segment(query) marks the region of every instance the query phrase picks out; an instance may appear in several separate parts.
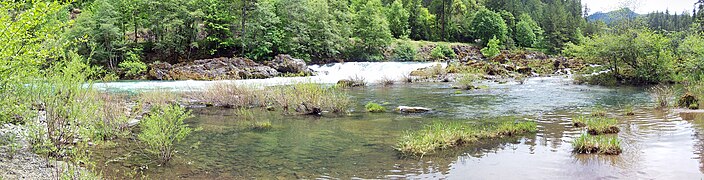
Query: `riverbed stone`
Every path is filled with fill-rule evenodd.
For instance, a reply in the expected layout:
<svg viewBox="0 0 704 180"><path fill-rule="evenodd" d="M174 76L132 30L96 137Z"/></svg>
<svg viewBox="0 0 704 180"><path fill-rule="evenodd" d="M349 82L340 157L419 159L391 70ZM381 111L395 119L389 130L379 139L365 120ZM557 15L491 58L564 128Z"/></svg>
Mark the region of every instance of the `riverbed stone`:
<svg viewBox="0 0 704 180"><path fill-rule="evenodd" d="M427 112L432 111L432 109L423 107L416 107L404 106L400 106L395 109L395 110L400 112L407 113L423 113Z"/></svg>
<svg viewBox="0 0 704 180"><path fill-rule="evenodd" d="M300 74L307 75L311 75L313 71L307 67L307 66L304 60L294 58L289 55L285 54L282 54L275 56L273 60L271 61L265 62L264 64L276 70L281 73Z"/></svg>
<svg viewBox="0 0 704 180"><path fill-rule="evenodd" d="M269 78L277 76L281 73L271 67L259 64L247 58L228 58L223 57L219 58L196 60L192 62L181 63L173 65L165 62L151 63L149 74L151 79L160 80L213 80L236 79L252 79Z"/></svg>

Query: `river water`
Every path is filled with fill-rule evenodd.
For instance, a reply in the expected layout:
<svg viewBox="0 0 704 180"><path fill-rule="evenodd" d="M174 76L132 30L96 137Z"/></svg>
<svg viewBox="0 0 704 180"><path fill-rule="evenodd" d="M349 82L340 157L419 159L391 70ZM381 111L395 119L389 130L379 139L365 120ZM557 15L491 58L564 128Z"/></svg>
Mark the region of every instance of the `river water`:
<svg viewBox="0 0 704 180"><path fill-rule="evenodd" d="M529 78L524 84L512 82L502 84L490 82L482 82L489 88L458 93L447 83L430 83L398 84L390 87L372 86L347 91L357 103L354 112L348 115L315 117L283 115L279 112L256 111L256 121L270 121L274 128L264 131L248 130L235 114L236 109L204 108L192 109L196 117L186 122L203 130L195 132L178 146L179 153L169 166L147 165L149 160L140 160L141 149L137 143L129 140L117 147L111 147L94 154L101 161L99 169L109 176L120 176L141 167L145 175L157 179L301 179L370 178L393 179L699 179L704 178L704 160L701 155L704 148L704 117L694 114L655 110L648 93L641 88L622 87L610 88L595 86L573 85L568 77ZM539 132L520 137L481 142L423 157L402 157L392 148L404 132L417 130L435 121L456 121L479 124L486 123L501 115L537 121ZM618 119L621 131L617 136L622 142L623 154L615 156L573 154L570 142L582 133L584 129L571 127L571 116L589 113L597 105L607 110L607 116ZM363 112L363 105L368 102L377 102L390 109L400 105L429 107L435 110L429 114L409 115L390 112L377 114ZM323 83L330 83L349 76L350 72L365 72L368 79L384 75L384 68L368 70L381 64L373 63L362 69L335 74L357 66L339 64L324 66L330 69L337 66L342 68L327 75ZM136 82L126 82L129 87L111 84L112 90L134 90L149 86ZM635 116L625 116L622 108L628 105L633 105ZM395 71L402 71L430 65L418 63L407 68L403 65Z"/></svg>

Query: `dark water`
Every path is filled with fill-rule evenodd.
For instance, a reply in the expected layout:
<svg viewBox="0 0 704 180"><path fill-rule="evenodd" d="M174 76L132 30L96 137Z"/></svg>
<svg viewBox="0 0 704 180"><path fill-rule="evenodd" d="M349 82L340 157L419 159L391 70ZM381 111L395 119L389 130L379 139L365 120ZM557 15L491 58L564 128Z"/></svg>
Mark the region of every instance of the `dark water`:
<svg viewBox="0 0 704 180"><path fill-rule="evenodd" d="M194 109L195 117L187 122L204 130L196 132L180 145L178 157L168 166L161 167L151 164L144 174L156 179L188 178L193 179L313 179L317 178L450 179L679 179L700 179L704 177L704 163L701 152L704 148L704 118L698 115L653 110L649 95L639 88L612 88L572 85L565 78L534 78L521 85L516 83L498 84L487 84L490 88L484 90L466 91L458 94L445 83L398 85L386 88L371 87L349 91L358 103L356 110L360 111L367 102L377 102L391 109L399 105L431 107L436 112L420 115L405 115L394 113L374 114L359 112L340 117L317 117L284 115L279 112L256 112L256 121L270 121L274 128L264 131L248 130L243 122L234 116L235 110L218 108ZM406 131L417 130L434 121L461 121L481 124L491 121L493 116L522 116L538 123L538 133L521 137L482 142L420 158L400 156L393 148L399 137ZM575 115L589 113L594 106L604 106L609 116L619 119L621 132L617 135L622 141L623 154L617 156L573 155L570 142L583 131L570 126L570 118ZM119 147L107 148L95 155L104 160L99 167L107 176L125 177L124 172L138 167L140 163L128 160L139 156L139 147L128 141ZM636 116L623 116L622 106L634 105Z"/></svg>

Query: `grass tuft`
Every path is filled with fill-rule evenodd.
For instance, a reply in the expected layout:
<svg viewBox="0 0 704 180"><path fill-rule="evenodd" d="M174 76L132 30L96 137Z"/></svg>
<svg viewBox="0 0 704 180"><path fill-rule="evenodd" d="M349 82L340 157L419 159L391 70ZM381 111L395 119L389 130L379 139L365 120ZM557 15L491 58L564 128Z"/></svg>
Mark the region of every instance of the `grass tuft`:
<svg viewBox="0 0 704 180"><path fill-rule="evenodd" d="M380 105L375 103L370 102L366 104L365 107L368 112L377 113L386 112L386 108Z"/></svg>
<svg viewBox="0 0 704 180"><path fill-rule="evenodd" d="M587 154L596 153L611 155L616 155L621 154L622 150L620 146L620 141L617 137L613 136L596 136L588 134L582 134L581 136L573 140L572 144L573 146L574 152L579 153Z"/></svg>
<svg viewBox="0 0 704 180"><path fill-rule="evenodd" d="M616 119L599 117L600 118L595 118L589 119L586 123L587 127L587 131L588 133L593 135L608 134L618 133L619 132L619 128L617 126L618 121Z"/></svg>
<svg viewBox="0 0 704 180"><path fill-rule="evenodd" d="M471 126L467 124L458 122L435 122L416 132L408 132L404 135L396 146L396 150L405 155L410 155L421 156L435 152L435 151L463 145L464 144L475 142L482 139L487 139L501 137L508 137L528 133L533 133L537 131L537 124L531 121L517 122L506 121L498 124L497 126L487 127L479 127Z"/></svg>
<svg viewBox="0 0 704 180"><path fill-rule="evenodd" d="M385 76L383 77L377 81L377 83L383 86L391 86L395 84L395 81L392 79Z"/></svg>

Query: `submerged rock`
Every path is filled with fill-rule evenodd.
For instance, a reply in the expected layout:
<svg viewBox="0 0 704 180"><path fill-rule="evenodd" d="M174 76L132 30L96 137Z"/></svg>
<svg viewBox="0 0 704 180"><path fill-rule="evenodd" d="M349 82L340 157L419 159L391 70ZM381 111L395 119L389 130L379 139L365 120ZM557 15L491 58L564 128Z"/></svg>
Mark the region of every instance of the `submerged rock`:
<svg viewBox="0 0 704 180"><path fill-rule="evenodd" d="M423 113L431 111L433 109L421 107L414 107L404 106L400 106L396 108L396 112L397 111L405 113Z"/></svg>

